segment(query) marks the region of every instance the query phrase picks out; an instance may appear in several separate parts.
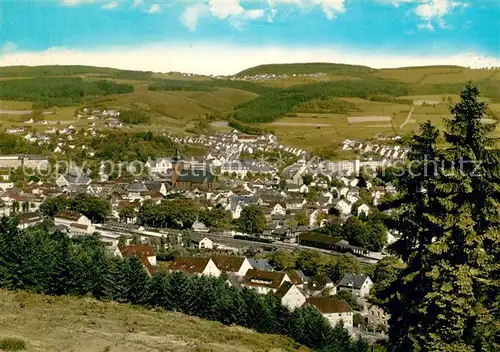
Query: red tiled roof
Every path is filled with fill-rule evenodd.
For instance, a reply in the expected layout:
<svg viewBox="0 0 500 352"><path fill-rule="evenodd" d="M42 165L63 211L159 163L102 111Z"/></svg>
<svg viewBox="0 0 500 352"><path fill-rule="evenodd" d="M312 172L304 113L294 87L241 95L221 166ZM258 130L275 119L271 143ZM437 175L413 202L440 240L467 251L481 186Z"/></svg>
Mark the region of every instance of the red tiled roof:
<svg viewBox="0 0 500 352"><path fill-rule="evenodd" d="M176 259L170 266L170 270L175 271L182 271L188 273L202 273L205 268L209 262L210 258L186 257L182 257Z"/></svg>
<svg viewBox="0 0 500 352"><path fill-rule="evenodd" d="M297 270L287 270L286 272L291 281L292 281L293 285L298 285L303 284L303 282L302 280L296 271Z"/></svg>
<svg viewBox="0 0 500 352"><path fill-rule="evenodd" d="M123 256L133 256L135 255L140 256L154 256L155 254L154 248L151 245L147 244L135 244L137 245L120 246L119 249Z"/></svg>
<svg viewBox="0 0 500 352"><path fill-rule="evenodd" d="M330 297L309 297L303 305L313 306L317 308L320 312L325 314L336 313L346 313L352 311L349 305L346 301Z"/></svg>
<svg viewBox="0 0 500 352"><path fill-rule="evenodd" d="M267 287L277 289L279 288L286 274L283 272L272 272L255 269L249 269L243 279L243 284L249 286L254 286Z"/></svg>
<svg viewBox="0 0 500 352"><path fill-rule="evenodd" d="M69 220L76 221L83 215L77 212L73 211L61 211L63 212L59 212L53 217Z"/></svg>
<svg viewBox="0 0 500 352"><path fill-rule="evenodd" d="M245 259L244 257L226 256L217 256L212 258L212 259L218 268L220 270L224 272L237 272L241 267Z"/></svg>

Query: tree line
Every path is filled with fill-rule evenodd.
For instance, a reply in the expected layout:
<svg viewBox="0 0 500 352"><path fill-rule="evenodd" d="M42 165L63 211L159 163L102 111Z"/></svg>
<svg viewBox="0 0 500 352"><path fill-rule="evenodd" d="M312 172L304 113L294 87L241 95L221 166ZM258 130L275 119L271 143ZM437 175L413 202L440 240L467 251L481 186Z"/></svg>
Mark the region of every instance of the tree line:
<svg viewBox="0 0 500 352"><path fill-rule="evenodd" d="M199 81L199 80L194 81L166 79L164 80L156 80L151 84L150 84L148 89L152 91L196 91L209 92L214 91L218 88L230 88L248 91L257 94L265 94L275 90L275 88L262 85L251 82L225 79L216 79Z"/></svg>
<svg viewBox="0 0 500 352"><path fill-rule="evenodd" d="M359 352L368 352L368 344L362 340L353 341L346 330L340 325L332 328L328 322L315 308L306 307L297 309L292 312L282 305L277 297L271 294L264 296L259 295L252 290L244 288L240 290L228 285L224 277L218 278L187 276L182 273L156 273L150 278L138 257L128 257L124 259L109 256L97 236L88 236L74 244L70 238L57 232L53 233L42 227L25 230L17 230L17 221L13 218L2 217L0 221L0 287L12 290L24 290L40 293L59 295L93 296L102 300L110 300L153 308L176 311L206 319L218 321L227 325L236 324L264 333L282 334L293 338L298 342L318 351Z"/></svg>
<svg viewBox="0 0 500 352"><path fill-rule="evenodd" d="M40 211L46 216L52 218L59 212L66 211L75 211L80 213L88 218L93 222L100 223L104 222L111 214L111 208L108 201L100 197L89 195L84 193L80 193L73 197L60 196L47 199L40 207Z"/></svg>
<svg viewBox="0 0 500 352"><path fill-rule="evenodd" d="M255 99L241 104L236 107L235 119L245 123L264 123L271 122L288 114L297 106L315 100L323 100L333 97L354 97L367 98L372 95L379 94L385 94L393 96L407 95L407 90L404 84L397 83L380 79L369 78L364 80L354 81L350 80L335 82L325 82L296 86L289 88L281 89L270 92Z"/></svg>
<svg viewBox="0 0 500 352"><path fill-rule="evenodd" d="M107 80L90 81L75 77L39 77L31 79L16 79L0 81L0 99L20 101L29 101L34 102L33 108L38 109L44 109L56 106L62 107L67 106L77 105L83 102L85 97L130 93L134 91L133 85L119 84L115 82Z"/></svg>

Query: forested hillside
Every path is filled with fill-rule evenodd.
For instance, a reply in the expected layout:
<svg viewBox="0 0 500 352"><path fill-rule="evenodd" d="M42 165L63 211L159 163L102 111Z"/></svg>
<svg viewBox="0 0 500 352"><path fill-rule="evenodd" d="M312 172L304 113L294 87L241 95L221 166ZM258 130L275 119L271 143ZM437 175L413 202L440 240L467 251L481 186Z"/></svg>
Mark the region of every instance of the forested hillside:
<svg viewBox="0 0 500 352"><path fill-rule="evenodd" d="M110 68L76 65L54 65L52 66L14 66L2 67L0 70L0 77L35 77L58 76L72 76L81 75L124 79L137 80L146 80L150 79L154 73L150 72L127 70L122 70Z"/></svg>
<svg viewBox="0 0 500 352"><path fill-rule="evenodd" d="M237 77L271 74L283 75L304 74L314 74L319 73L339 75L362 75L373 72L376 70L366 66L365 66L329 63L299 63L297 64L275 64L261 65L247 69L237 73Z"/></svg>
<svg viewBox="0 0 500 352"><path fill-rule="evenodd" d="M65 77L40 77L31 79L16 79L0 81L0 99L7 100L35 102L34 107L41 109L49 108L55 106L59 107L77 105L81 103L85 97L94 96L94 97L111 95L112 94L122 94L134 92L133 86L128 84L121 84L108 80L86 81L81 78L73 77L69 78Z"/></svg>
<svg viewBox="0 0 500 352"><path fill-rule="evenodd" d="M16 218L2 217L0 221L0 288L12 290L24 290L55 295L92 296L101 300L107 300L178 312L220 322L226 325L238 325L253 329L258 332L286 335L300 343L319 351L329 352L341 349L342 352L368 352L368 344L361 340L357 341L351 340L348 332L339 324L334 329L316 308L304 307L291 311L281 304L280 299L273 295L260 295L251 289L238 290L226 283L226 278L187 276L182 272L164 273L156 273L149 277L139 257L129 257L122 259L108 256L105 249L98 236L87 236L81 241L74 242L67 236L58 232L52 233L43 226L26 230L18 230Z"/></svg>

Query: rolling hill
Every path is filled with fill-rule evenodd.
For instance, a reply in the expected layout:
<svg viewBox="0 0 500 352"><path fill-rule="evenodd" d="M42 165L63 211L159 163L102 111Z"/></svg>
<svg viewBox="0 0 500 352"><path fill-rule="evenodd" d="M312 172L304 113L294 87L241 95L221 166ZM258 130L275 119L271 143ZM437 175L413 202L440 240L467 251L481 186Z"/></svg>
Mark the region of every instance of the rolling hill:
<svg viewBox="0 0 500 352"><path fill-rule="evenodd" d="M457 66L436 66L377 69L364 66L323 63L262 65L244 70L231 78L217 79L206 76L177 73L157 73L82 66L48 66L34 67L18 66L0 68L0 82L3 87L16 87L17 93L7 89L0 106L0 129L20 125L26 118L21 115L7 114L12 110L44 107L39 100L49 94L50 115L46 119L74 123L83 128L88 121L72 121L75 109L86 106L120 110L140 109L151 115L151 123L131 126L135 130L167 131L176 134L188 134L196 131L196 124L207 117L233 121L232 125L251 131L273 130L289 144L312 150L332 145L344 138L370 138L379 133L402 134L415 131L421 122L430 120L439 125L444 117L449 115L448 105L456 101L461 90L469 80L477 85L485 99L491 103L490 117L497 119L500 114L500 69L473 69ZM77 99L54 99L53 95L69 95L67 82L74 82L72 91ZM412 100L431 102L433 106L418 107L410 114ZM41 91L30 82L45 82L52 93ZM241 80L241 76L260 76L250 80ZM366 123L360 122L352 117L365 117ZM37 131L42 127L35 124L29 127ZM212 131L228 130L217 125ZM380 122L375 121L371 116L376 116Z"/></svg>
<svg viewBox="0 0 500 352"><path fill-rule="evenodd" d="M353 65L329 63L300 63L296 64L275 64L261 65L244 70L236 74L236 77L252 76L268 74L285 75L289 75L298 74L303 75L320 73L336 75L362 75L374 72L376 70L366 66Z"/></svg>
<svg viewBox="0 0 500 352"><path fill-rule="evenodd" d="M217 322L208 321L178 313L155 311L112 302L103 302L88 298L47 296L23 292L0 291L0 342L4 339L14 338L24 341L27 351L97 351L120 352L147 351L194 351L263 352L308 351L306 347L301 347L294 341L283 336L262 334L243 328L225 326Z"/></svg>

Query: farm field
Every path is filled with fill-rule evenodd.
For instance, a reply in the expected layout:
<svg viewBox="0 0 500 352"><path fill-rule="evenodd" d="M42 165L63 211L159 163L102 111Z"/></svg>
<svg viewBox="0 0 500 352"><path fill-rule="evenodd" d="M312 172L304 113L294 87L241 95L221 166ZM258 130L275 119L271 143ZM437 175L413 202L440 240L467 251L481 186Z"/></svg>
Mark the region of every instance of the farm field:
<svg viewBox="0 0 500 352"><path fill-rule="evenodd" d="M86 97L82 103L77 105L45 109L53 114L42 116L49 124L23 124L30 116L24 112L33 108L33 102L0 100L0 129L24 126L38 132L43 132L54 123L62 127L72 124L78 128L89 128L93 121L84 119L75 121L74 111L85 106L121 110L140 109L150 113L151 123L124 126L122 130L167 132L177 135L192 135L197 129L197 122L207 116L218 119L222 124L210 124L210 130L217 132L227 132L233 130L223 120L236 116L243 110L247 109L243 122L268 128L282 137L284 143L310 151L336 144L346 138L371 138L377 134L404 134L418 130L419 124L429 120L441 127L443 118L450 116L449 105L456 103L460 97L456 94L467 81L491 82L500 77L500 70L475 70L454 66L442 66L375 70L368 67L318 63L314 64L265 65L243 71L239 76L265 73L288 74L288 78L272 78L254 81L214 80L206 76L126 71L103 68L78 66L42 67L11 67L3 69L1 80L38 77L54 78L63 77L79 77L85 81L96 81L105 80L133 86L134 91L130 93ZM490 112L500 117L500 102L487 97L481 97L490 103ZM434 107L426 104L411 106L406 100L425 102L439 102ZM488 82L486 94L495 98L495 85ZM148 89L153 82L160 84L153 92ZM95 120L96 125L104 129L104 120ZM320 76L299 76L318 72L326 72ZM300 103L295 105L290 97L295 95ZM198 81L208 89L198 89ZM22 115L16 115L11 111L24 111ZM435 91L437 94L415 94ZM369 100L378 94L383 98ZM260 104L251 104L257 99ZM269 109L277 110L269 114Z"/></svg>
<svg viewBox="0 0 500 352"><path fill-rule="evenodd" d="M58 297L0 290L0 339L15 338L23 340L26 344L26 351L31 352L83 351L87 352L184 351L226 351L230 352L271 351L277 352L294 351L309 351L299 346L293 341L283 336L259 334L245 328L225 326L219 323L171 312L159 312L111 302L107 303L88 298Z"/></svg>

